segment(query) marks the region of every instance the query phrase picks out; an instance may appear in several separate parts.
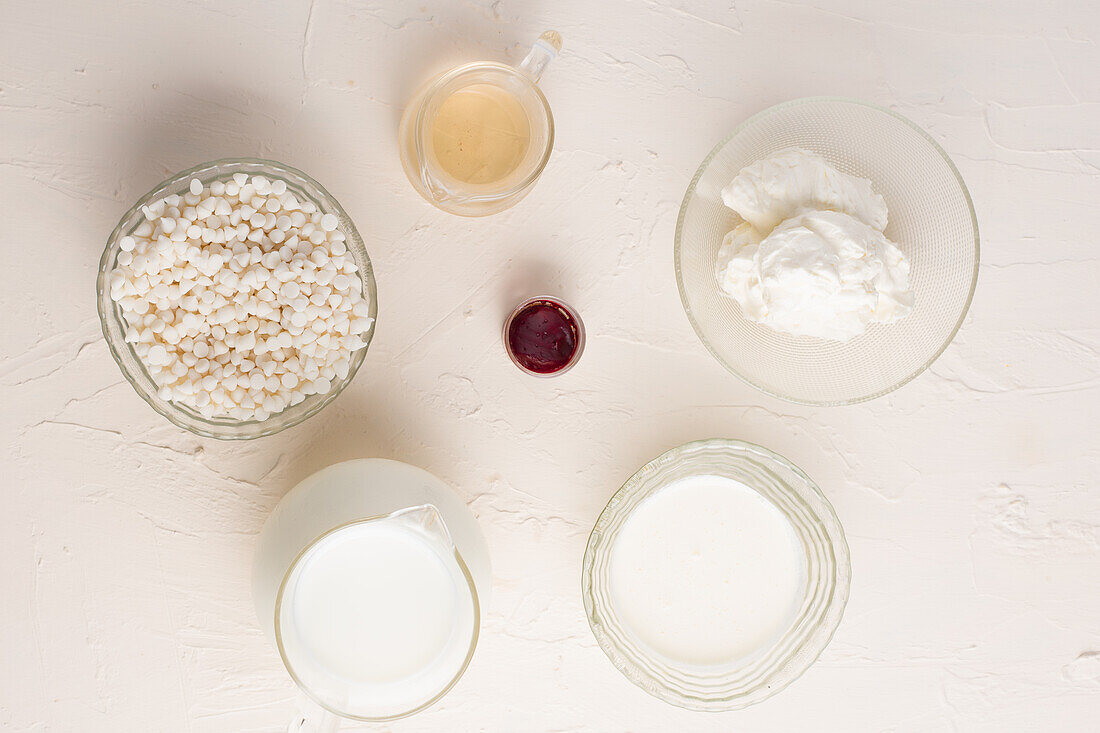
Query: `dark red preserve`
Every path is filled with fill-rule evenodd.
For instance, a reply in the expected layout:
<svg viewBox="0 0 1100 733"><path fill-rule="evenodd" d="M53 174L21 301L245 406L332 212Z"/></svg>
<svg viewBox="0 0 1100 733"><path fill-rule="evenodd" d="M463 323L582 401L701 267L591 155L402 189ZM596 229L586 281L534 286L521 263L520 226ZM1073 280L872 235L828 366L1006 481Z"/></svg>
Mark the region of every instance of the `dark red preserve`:
<svg viewBox="0 0 1100 733"><path fill-rule="evenodd" d="M547 376L559 373L572 366L579 357L584 343L583 325L575 312L560 300L548 297L538 297L524 302L514 311L505 326L504 341L510 356L518 366L536 375Z"/></svg>

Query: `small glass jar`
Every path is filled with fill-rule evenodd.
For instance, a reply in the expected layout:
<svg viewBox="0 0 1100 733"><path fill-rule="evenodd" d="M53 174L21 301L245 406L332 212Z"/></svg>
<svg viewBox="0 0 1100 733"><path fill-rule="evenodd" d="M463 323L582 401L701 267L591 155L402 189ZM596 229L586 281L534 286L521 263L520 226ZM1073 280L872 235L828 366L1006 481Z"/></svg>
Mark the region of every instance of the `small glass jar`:
<svg viewBox="0 0 1100 733"><path fill-rule="evenodd" d="M605 654L629 680L657 698L679 707L702 711L724 711L746 707L779 692L810 667L830 641L840 621L847 600L851 576L849 553L842 528L831 506L808 476L786 459L759 446L737 440L713 439L689 443L666 452L640 469L610 500L592 530L584 557L582 575L582 597L592 631ZM612 549L630 513L647 498L677 480L696 475L723 476L749 486L773 504L790 523L805 553L805 591L791 625L771 647L720 665L692 665L674 662L650 650L620 619L611 601L609 569Z"/></svg>
<svg viewBox="0 0 1100 733"><path fill-rule="evenodd" d="M552 296L536 296L521 302L511 313L505 321L502 332L502 338L505 350L511 360L519 369L532 376L545 378L561 375L568 371L579 361L585 346L585 332L583 323L577 311L560 299ZM512 336L512 331L518 320L530 308L543 305L555 310L559 313L566 326L570 328L573 348L568 357L562 359L560 365L555 365L551 368L541 369L536 368L521 354L517 353Z"/></svg>

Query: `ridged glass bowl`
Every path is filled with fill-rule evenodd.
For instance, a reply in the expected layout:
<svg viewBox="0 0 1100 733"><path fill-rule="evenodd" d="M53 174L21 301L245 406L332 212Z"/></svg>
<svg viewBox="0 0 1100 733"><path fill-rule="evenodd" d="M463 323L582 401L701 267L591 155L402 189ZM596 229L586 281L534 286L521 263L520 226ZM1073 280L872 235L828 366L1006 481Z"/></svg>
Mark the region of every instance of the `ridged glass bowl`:
<svg viewBox="0 0 1100 733"><path fill-rule="evenodd" d="M217 180L224 181L236 172L283 180L300 201L313 201L323 213L334 213L339 220L338 229L345 234L347 250L354 258L370 310L369 318L377 319L377 295L372 266L361 237L352 221L338 201L313 179L301 171L277 162L247 158L233 158L208 162L175 174L141 197L119 222L110 236L100 262L97 284L97 305L103 333L113 356L126 378L142 398L155 410L174 424L201 436L232 440L257 438L273 434L300 423L318 412L335 399L352 380L362 363L375 330L374 326L361 336L368 344L352 354L346 378L334 380L329 393L311 395L301 402L263 420L238 420L230 418L206 418L187 406L163 399L157 393L157 386L124 336L126 325L119 306L110 298L110 273L117 265L121 238L133 232L144 219L142 207L167 195L186 193L191 179L198 178L205 186Z"/></svg>
<svg viewBox="0 0 1100 733"><path fill-rule="evenodd" d="M747 120L706 157L689 186L681 208L675 236L675 267L681 298L690 322L709 351L730 371L759 390L792 402L821 405L851 404L880 396L900 387L921 373L943 352L962 324L975 290L979 259L978 227L970 196L958 171L940 146L914 123L886 109L854 100L810 97L772 107ZM739 304L720 290L716 276L717 258L724 236L742 220L722 203L720 191L746 166L792 146L815 152L841 171L869 179L888 205L889 222L884 234L897 244L911 264L910 283L916 299L912 313L893 324L873 324L864 334L845 343L782 333L743 317Z"/></svg>
<svg viewBox="0 0 1100 733"><path fill-rule="evenodd" d="M582 595L590 626L601 648L613 663L629 680L653 696L677 706L698 711L722 711L738 709L762 701L786 687L812 665L830 641L840 621L848 596L851 577L849 554L843 530L831 506L808 476L786 459L759 446L737 440L713 439L689 443L671 450L645 465L611 498L592 530L584 557L582 575ZM672 660L652 650L619 618L610 597L610 556L622 527L636 507L660 489L677 480L695 475L721 476L736 480L758 491L789 520L805 552L805 585L803 599L789 627L771 647L719 665L692 665Z"/></svg>

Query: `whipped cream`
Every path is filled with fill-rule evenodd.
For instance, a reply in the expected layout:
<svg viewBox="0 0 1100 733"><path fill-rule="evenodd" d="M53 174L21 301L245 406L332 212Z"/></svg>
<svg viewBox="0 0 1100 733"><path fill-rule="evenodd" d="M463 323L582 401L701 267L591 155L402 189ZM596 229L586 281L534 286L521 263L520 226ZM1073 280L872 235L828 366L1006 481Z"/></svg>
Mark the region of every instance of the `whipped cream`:
<svg viewBox="0 0 1100 733"><path fill-rule="evenodd" d="M887 209L884 199L874 191L869 180L842 173L816 154L791 147L745 168L722 191L723 202L759 231L765 235L785 220L809 211L828 210L846 213L881 231L885 230L887 223Z"/></svg>
<svg viewBox="0 0 1100 733"><path fill-rule="evenodd" d="M909 264L897 246L882 234L888 220L885 202L868 180L842 173L811 152L790 148L743 169L722 192L723 201L745 220L726 236L719 254L717 273L720 289L740 303L745 317L791 335L846 341L863 333L869 324L896 322L912 310L913 296L909 286Z"/></svg>

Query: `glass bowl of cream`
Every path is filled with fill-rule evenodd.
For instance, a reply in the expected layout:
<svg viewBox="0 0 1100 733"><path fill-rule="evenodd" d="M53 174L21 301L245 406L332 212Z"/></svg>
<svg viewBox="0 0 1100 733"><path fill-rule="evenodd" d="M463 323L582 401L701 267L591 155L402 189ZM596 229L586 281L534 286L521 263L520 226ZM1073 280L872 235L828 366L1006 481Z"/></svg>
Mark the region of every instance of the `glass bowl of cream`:
<svg viewBox="0 0 1100 733"><path fill-rule="evenodd" d="M810 97L774 106L745 121L705 158L686 191L675 234L675 266L680 295L690 322L709 351L731 372L763 392L792 402L820 405L853 404L886 394L918 376L940 355L958 332L973 297L979 262L979 234L973 204L959 172L941 147L917 125L891 111L855 100ZM759 244L761 256L730 261L730 250L754 251ZM875 273L899 280L875 292ZM888 312L870 312L877 298Z"/></svg>
<svg viewBox="0 0 1100 733"><path fill-rule="evenodd" d="M736 710L757 703L785 688L811 666L831 640L846 606L851 576L849 553L842 528L831 506L807 475L781 456L753 444L734 440L712 439L685 444L667 452L644 466L611 498L590 535L583 562L582 595L592 632L608 658L630 681L661 700L680 707L702 711Z"/></svg>

